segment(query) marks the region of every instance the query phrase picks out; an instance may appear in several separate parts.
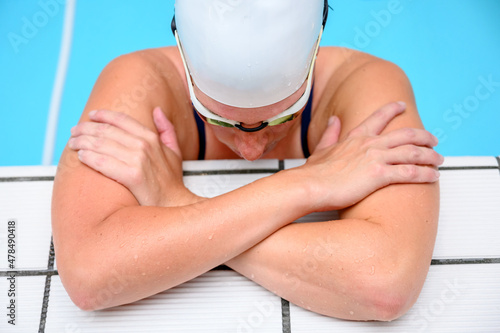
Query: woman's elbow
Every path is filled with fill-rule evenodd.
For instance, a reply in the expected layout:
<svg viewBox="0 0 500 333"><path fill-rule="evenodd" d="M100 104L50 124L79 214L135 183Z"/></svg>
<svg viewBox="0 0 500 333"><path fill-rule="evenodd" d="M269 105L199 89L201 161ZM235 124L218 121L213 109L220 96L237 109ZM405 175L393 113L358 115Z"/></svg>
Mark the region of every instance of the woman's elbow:
<svg viewBox="0 0 500 333"><path fill-rule="evenodd" d="M119 305L119 298L126 290L130 283L128 279L120 274L114 269L110 269L100 272L95 269L85 269L84 266L74 267L70 267L58 265L58 270L61 281L72 302L80 309L86 311L92 311L99 310Z"/></svg>
<svg viewBox="0 0 500 333"><path fill-rule="evenodd" d="M413 278L408 278L403 275L399 276L394 273L377 281L372 281L368 280L364 285L366 298L365 301L372 310L370 320L383 321L391 321L401 317L411 308L418 298L423 282Z"/></svg>
<svg viewBox="0 0 500 333"><path fill-rule="evenodd" d="M58 264L58 271L60 279L69 297L76 306L82 310L89 311L97 310L98 308L97 304L96 289L91 281L91 277L83 269L74 267L68 267L68 265Z"/></svg>
<svg viewBox="0 0 500 333"><path fill-rule="evenodd" d="M414 303L409 295L405 294L399 294L388 290L384 293L383 293L376 298L371 300L372 305L374 311L372 320L379 321L392 321L397 319L404 315Z"/></svg>

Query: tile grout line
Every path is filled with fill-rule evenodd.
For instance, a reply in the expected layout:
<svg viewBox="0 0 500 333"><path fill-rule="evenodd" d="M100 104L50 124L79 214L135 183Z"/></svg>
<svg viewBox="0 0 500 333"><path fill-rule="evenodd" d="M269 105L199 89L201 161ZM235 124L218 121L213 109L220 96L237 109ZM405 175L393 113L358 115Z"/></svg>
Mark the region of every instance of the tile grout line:
<svg viewBox="0 0 500 333"><path fill-rule="evenodd" d="M255 174L271 174L280 171L279 169L237 169L235 170L211 170L191 171L187 170L183 171L183 176L195 176L216 175L232 175Z"/></svg>
<svg viewBox="0 0 500 333"><path fill-rule="evenodd" d="M213 170L191 171L184 171L182 176L197 176L220 175L233 175L256 174L270 174L277 173L281 169L240 169L236 170ZM54 181L54 176L27 176L23 177L0 177L0 183L19 182L26 182L49 181Z"/></svg>
<svg viewBox="0 0 500 333"><path fill-rule="evenodd" d="M59 273L55 270L9 270L7 271L0 271L0 277L8 276L12 274L13 274L20 277L35 276L57 275Z"/></svg>
<svg viewBox="0 0 500 333"><path fill-rule="evenodd" d="M432 259L431 265L442 265L475 264L496 264L500 263L500 257L494 257L492 258L450 258ZM38 276L51 276L58 275L58 271L53 269L37 270L31 270L10 270L0 271L0 277L5 277L14 274L19 277ZM215 267L211 270L230 270L232 269L224 265L219 266Z"/></svg>
<svg viewBox="0 0 500 333"><path fill-rule="evenodd" d="M500 258L465 258L463 259L432 259L431 261L431 265L457 265L478 264L499 264L500 262Z"/></svg>
<svg viewBox="0 0 500 333"><path fill-rule="evenodd" d="M449 166L451 167L444 166L440 166L438 169L441 171L451 171L455 170L459 171L466 170L487 170L498 169L498 166L494 166L492 165L490 166Z"/></svg>
<svg viewBox="0 0 500 333"><path fill-rule="evenodd" d="M290 309L290 305L289 301L285 300L286 299L281 298L282 319L282 332L285 333L291 333L291 322Z"/></svg>
<svg viewBox="0 0 500 333"><path fill-rule="evenodd" d="M192 176L215 175L226 175L251 174L274 173L279 171L284 170L285 166L284 164L284 160L279 160L279 166L277 170L272 168L256 169L223 170L212 170L192 171L186 170L183 172L183 176ZM47 181L53 181L55 176L25 176L23 177L0 177L0 183L9 182L24 182ZM500 157L495 157L496 161L497 159L498 166L475 166L439 167L439 170L445 171L458 170L485 170L498 169L500 172Z"/></svg>
<svg viewBox="0 0 500 333"><path fill-rule="evenodd" d="M0 183L15 182L27 182L46 181L54 181L54 176L34 176L28 177L0 177Z"/></svg>
<svg viewBox="0 0 500 333"><path fill-rule="evenodd" d="M39 328L38 333L45 333L45 327L47 315L50 292L51 278L53 274L47 274L45 283L44 294L43 298L41 311ZM55 258L54 251L53 238L51 237L49 254L48 263L48 271L52 271L54 268L54 262Z"/></svg>

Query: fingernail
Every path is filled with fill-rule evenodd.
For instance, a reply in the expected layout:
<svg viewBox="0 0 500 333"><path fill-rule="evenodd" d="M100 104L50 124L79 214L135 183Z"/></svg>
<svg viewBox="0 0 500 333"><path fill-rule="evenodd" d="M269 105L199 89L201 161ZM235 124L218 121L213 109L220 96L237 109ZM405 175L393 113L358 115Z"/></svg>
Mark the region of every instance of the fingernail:
<svg viewBox="0 0 500 333"><path fill-rule="evenodd" d="M75 139L74 138L70 138L68 142L68 146L71 148L73 148Z"/></svg>
<svg viewBox="0 0 500 333"><path fill-rule="evenodd" d="M97 112L97 110L93 110L89 112L89 117L93 117Z"/></svg>
<svg viewBox="0 0 500 333"><path fill-rule="evenodd" d="M437 170L435 170L435 174L437 180L438 179L440 178L440 172Z"/></svg>
<svg viewBox="0 0 500 333"><path fill-rule="evenodd" d="M439 144L439 140L436 136L432 135L433 143L433 147L435 147Z"/></svg>
<svg viewBox="0 0 500 333"><path fill-rule="evenodd" d="M330 126L334 124L336 120L336 117L335 116L331 116L328 121L328 126Z"/></svg>
<svg viewBox="0 0 500 333"><path fill-rule="evenodd" d="M407 106L405 102L401 101L398 101L397 104L399 104L401 107L406 108L406 106Z"/></svg>
<svg viewBox="0 0 500 333"><path fill-rule="evenodd" d="M76 126L75 126L71 128L70 132L73 136L75 134L76 130Z"/></svg>

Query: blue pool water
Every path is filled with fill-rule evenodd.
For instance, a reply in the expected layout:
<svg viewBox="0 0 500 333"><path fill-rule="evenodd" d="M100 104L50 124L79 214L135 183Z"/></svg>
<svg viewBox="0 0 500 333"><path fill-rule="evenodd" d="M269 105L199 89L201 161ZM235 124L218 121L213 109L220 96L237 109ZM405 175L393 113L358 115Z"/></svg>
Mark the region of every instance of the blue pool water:
<svg viewBox="0 0 500 333"><path fill-rule="evenodd" d="M139 49L176 44L170 32L170 22L173 12L173 1L155 0L142 1L136 0L22 0L0 0L0 7L0 166L13 165L38 165L43 163L43 156L52 156L45 147L49 109L58 110L57 125L52 132L55 137L53 156L44 163L56 164L69 135L69 129L76 124L97 76L105 65L116 56ZM437 150L447 156L468 155L500 155L500 64L500 0L464 0L442 1L420 0L332 0L329 20L322 44L352 47L393 61L404 69L412 82L424 124L442 140ZM51 102L58 68L61 62L61 42L66 7L75 3L73 20L73 30L70 36L71 46L60 96Z"/></svg>

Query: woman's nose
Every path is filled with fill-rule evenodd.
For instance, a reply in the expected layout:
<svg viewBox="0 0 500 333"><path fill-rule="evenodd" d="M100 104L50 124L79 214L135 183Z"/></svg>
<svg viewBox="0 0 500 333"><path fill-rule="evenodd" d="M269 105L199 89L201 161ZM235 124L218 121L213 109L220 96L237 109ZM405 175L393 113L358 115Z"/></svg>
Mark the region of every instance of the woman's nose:
<svg viewBox="0 0 500 333"><path fill-rule="evenodd" d="M264 153L266 148L267 142L267 136L262 133L257 132L253 133L249 133L241 132L236 135L235 141L236 147L241 156L242 157L247 160L252 161L259 159Z"/></svg>

